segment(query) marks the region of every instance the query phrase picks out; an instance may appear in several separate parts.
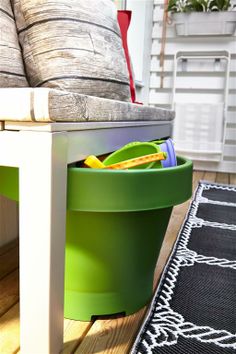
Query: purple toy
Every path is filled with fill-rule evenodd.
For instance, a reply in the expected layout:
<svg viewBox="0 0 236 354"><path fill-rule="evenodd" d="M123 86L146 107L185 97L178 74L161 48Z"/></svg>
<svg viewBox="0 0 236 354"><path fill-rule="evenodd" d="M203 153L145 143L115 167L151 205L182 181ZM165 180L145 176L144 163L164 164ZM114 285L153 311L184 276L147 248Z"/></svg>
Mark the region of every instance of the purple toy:
<svg viewBox="0 0 236 354"><path fill-rule="evenodd" d="M168 156L166 160L161 161L162 165L164 168L176 166L177 164L176 156L172 139L166 139L168 140L163 140L155 141L154 143L160 146L161 151L166 152Z"/></svg>

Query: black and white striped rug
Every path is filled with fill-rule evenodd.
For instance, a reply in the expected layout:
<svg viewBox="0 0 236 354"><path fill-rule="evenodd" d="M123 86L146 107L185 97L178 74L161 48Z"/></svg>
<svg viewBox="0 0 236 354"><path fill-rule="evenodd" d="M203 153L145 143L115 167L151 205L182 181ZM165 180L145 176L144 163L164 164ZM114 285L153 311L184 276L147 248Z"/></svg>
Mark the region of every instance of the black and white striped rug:
<svg viewBox="0 0 236 354"><path fill-rule="evenodd" d="M236 353L236 186L221 185L202 181L199 185L171 255L165 269L144 323L131 350L131 354L227 354Z"/></svg>

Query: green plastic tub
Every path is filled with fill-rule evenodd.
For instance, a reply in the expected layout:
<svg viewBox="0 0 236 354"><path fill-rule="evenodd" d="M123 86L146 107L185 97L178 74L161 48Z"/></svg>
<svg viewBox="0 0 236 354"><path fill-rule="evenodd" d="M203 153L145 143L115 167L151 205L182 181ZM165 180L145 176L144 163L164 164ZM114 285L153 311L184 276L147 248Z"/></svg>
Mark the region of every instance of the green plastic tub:
<svg viewBox="0 0 236 354"><path fill-rule="evenodd" d="M0 166L0 195L6 196L10 199L17 201L19 201L19 169L14 167L10 167Z"/></svg>
<svg viewBox="0 0 236 354"><path fill-rule="evenodd" d="M169 220L173 206L181 203L190 198L192 191L192 163L186 159L178 158L178 166L164 169L124 170L117 171L74 168L68 168L68 200L65 281L65 317L80 320L90 320L93 315L104 315L124 312L127 316L137 311L150 301L152 296L153 278L156 262Z"/></svg>
<svg viewBox="0 0 236 354"><path fill-rule="evenodd" d="M169 220L173 206L181 203L190 198L192 191L192 165L191 161L178 157L178 166L164 169L124 170L100 170L81 168L68 168L68 177L67 217L66 244L65 287L65 317L72 319L89 321L94 316L121 313L128 315L137 311L149 302L152 296L153 278L156 262ZM14 199L18 199L17 169L11 169L11 183L7 182L7 170L0 167L0 193Z"/></svg>

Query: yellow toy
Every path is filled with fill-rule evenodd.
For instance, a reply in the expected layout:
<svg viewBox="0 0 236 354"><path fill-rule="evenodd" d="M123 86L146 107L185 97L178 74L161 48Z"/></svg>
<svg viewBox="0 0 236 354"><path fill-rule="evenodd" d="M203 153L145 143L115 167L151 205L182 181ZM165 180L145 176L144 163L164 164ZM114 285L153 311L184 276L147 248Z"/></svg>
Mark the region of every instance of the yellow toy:
<svg viewBox="0 0 236 354"><path fill-rule="evenodd" d="M123 161L111 165L105 166L96 156L92 155L88 156L88 158L83 162L89 167L93 168L114 169L118 169L116 170L122 169L126 169L144 164L150 162L161 160L165 160L167 157L167 153L165 152L160 152L156 153L142 156L135 158Z"/></svg>

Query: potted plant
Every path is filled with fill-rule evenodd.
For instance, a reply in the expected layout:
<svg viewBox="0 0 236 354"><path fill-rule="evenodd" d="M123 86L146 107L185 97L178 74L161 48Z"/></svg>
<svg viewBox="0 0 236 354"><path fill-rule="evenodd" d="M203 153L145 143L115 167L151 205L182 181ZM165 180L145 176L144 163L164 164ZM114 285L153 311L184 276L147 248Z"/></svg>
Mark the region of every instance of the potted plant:
<svg viewBox="0 0 236 354"><path fill-rule="evenodd" d="M234 34L236 26L236 11L232 11L234 7L229 0L169 0L167 11L172 12L172 19L175 25L177 36L209 36L230 35Z"/></svg>

